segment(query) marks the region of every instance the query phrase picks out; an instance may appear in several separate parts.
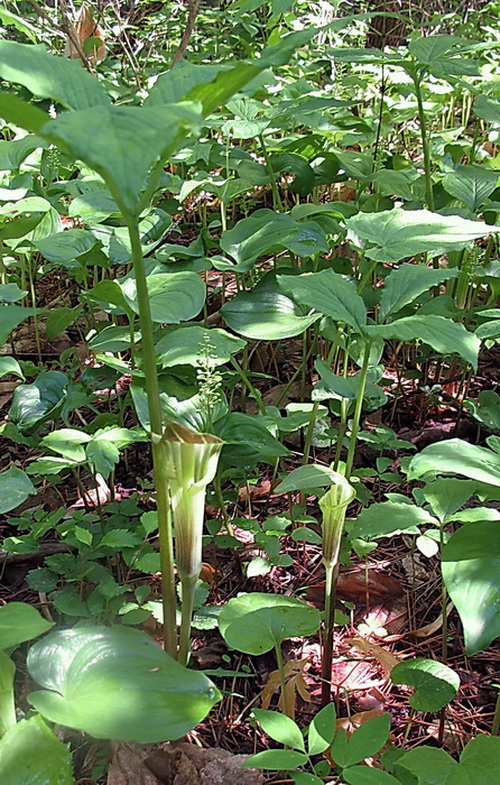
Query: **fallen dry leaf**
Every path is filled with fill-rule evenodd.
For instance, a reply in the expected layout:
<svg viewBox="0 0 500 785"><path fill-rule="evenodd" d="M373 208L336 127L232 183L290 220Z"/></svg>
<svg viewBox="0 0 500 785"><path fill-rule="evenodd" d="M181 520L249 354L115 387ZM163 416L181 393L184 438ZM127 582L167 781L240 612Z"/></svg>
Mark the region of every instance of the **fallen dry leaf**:
<svg viewBox="0 0 500 785"><path fill-rule="evenodd" d="M308 686L304 678L303 672L305 667L310 661L309 657L298 661L291 659L286 662L284 667L285 683L285 687L289 716L294 720L296 707L296 698L297 694L306 702L312 701ZM280 675L278 669L270 673L267 682L261 692L261 704L263 709L268 709L272 697L274 693L280 686ZM282 697L280 693L278 705L279 709L282 710Z"/></svg>
<svg viewBox="0 0 500 785"><path fill-rule="evenodd" d="M381 646L373 643L361 637L356 637L349 641L349 644L368 657L375 659L379 662L387 676L389 676L392 669L395 665L399 664L402 660L394 654Z"/></svg>

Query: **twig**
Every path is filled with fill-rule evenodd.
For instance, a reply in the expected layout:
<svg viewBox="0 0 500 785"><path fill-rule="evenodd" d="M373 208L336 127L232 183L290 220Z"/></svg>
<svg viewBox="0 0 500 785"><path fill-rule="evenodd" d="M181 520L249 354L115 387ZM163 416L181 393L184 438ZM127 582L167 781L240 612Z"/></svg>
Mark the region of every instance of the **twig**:
<svg viewBox="0 0 500 785"><path fill-rule="evenodd" d="M194 29L196 19L199 9L201 0L188 0L189 8L188 15L184 32L181 41L172 61L171 67L173 67L179 63L183 58L187 49L191 35Z"/></svg>

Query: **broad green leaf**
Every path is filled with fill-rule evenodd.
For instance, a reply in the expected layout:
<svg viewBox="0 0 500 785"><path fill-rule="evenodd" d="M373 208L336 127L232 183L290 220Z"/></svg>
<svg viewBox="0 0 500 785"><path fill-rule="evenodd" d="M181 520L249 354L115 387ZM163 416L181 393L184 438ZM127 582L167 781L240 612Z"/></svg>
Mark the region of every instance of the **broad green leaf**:
<svg viewBox="0 0 500 785"><path fill-rule="evenodd" d="M4 4L0 8L0 21L5 25L14 27L26 36L32 43L36 43L38 33L36 28L31 24L6 8Z"/></svg>
<svg viewBox="0 0 500 785"><path fill-rule="evenodd" d="M478 95L474 104L474 111L477 116L495 125L500 125L500 102L485 95Z"/></svg>
<svg viewBox="0 0 500 785"><path fill-rule="evenodd" d="M42 142L34 136L28 135L23 138L11 141L0 141L0 171L8 171L18 169L20 165L30 153L42 145Z"/></svg>
<svg viewBox="0 0 500 785"><path fill-rule="evenodd" d="M83 431L77 429L67 428L63 428L51 432L42 439L41 444L45 447L71 460L80 462L85 460L85 452L82 445L92 441L92 437Z"/></svg>
<svg viewBox="0 0 500 785"><path fill-rule="evenodd" d="M443 549L442 560L442 568L443 578L449 595L456 607L463 625L466 651L469 657L486 648L496 638L500 635L500 523L492 521L464 525L454 533Z"/></svg>
<svg viewBox="0 0 500 785"><path fill-rule="evenodd" d="M472 444L460 439L451 439L429 445L411 460L408 477L409 480L421 479L430 473L441 475L456 474L491 485L500 486L500 456L492 450Z"/></svg>
<svg viewBox="0 0 500 785"><path fill-rule="evenodd" d="M203 64L198 66L184 59L173 68L160 75L151 89L143 106L155 106L172 104L187 99L193 90L214 82L221 70L226 70L223 66Z"/></svg>
<svg viewBox="0 0 500 785"><path fill-rule="evenodd" d="M198 315L202 309L205 301L206 287L200 276L193 272L180 272L178 273L160 273L148 276L147 283L151 312L151 317L154 322L174 324L191 319ZM121 286L127 304L135 313L139 314L135 279L129 277Z"/></svg>
<svg viewBox="0 0 500 785"><path fill-rule="evenodd" d="M289 774L296 785L324 785L324 780L316 775L307 772L301 771L293 771Z"/></svg>
<svg viewBox="0 0 500 785"><path fill-rule="evenodd" d="M497 785L500 778L500 738L486 735L480 734L468 742L462 752L460 758L460 768L465 769L472 785Z"/></svg>
<svg viewBox="0 0 500 785"><path fill-rule="evenodd" d="M304 308L298 305L294 301L279 291L275 277L267 275L252 290L239 293L236 297L224 304L220 311L227 325L236 332L248 338L259 340L278 340L292 337L300 334L320 318L320 313L310 313L310 309Z"/></svg>
<svg viewBox="0 0 500 785"><path fill-rule="evenodd" d="M32 133L39 133L49 119L49 115L38 108L20 99L12 94L4 93L0 95L0 115L7 123L15 125Z"/></svg>
<svg viewBox="0 0 500 785"><path fill-rule="evenodd" d="M452 516L477 492L479 487L477 483L471 480L461 480L454 478L441 478L432 481L426 484L422 491L424 497L431 507L432 511L442 522L453 519Z"/></svg>
<svg viewBox="0 0 500 785"><path fill-rule="evenodd" d="M301 257L311 256L320 253L326 253L329 249L325 236L319 225L313 222L297 222L288 214L278 214L269 209L261 209L256 211L248 218L241 219L234 227L222 233L221 240L221 249L235 260L236 264L234 270L242 272L248 271L257 260L263 257L286 249Z"/></svg>
<svg viewBox="0 0 500 785"><path fill-rule="evenodd" d="M312 756L323 753L332 744L336 729L336 712L334 703L329 703L322 708L315 716L309 725L308 736L308 754Z"/></svg>
<svg viewBox="0 0 500 785"><path fill-rule="evenodd" d="M423 509L412 504L390 501L373 504L363 509L356 520L348 525L350 536L369 539L383 537L402 532L419 533L418 527L428 523L437 524L438 522L432 515Z"/></svg>
<svg viewBox="0 0 500 785"><path fill-rule="evenodd" d="M10 728L0 741L0 769L2 773L2 785L73 785L74 779L72 768L71 753L68 745L59 740L39 716L35 716L28 719L24 719Z"/></svg>
<svg viewBox="0 0 500 785"><path fill-rule="evenodd" d="M261 769L275 771L294 769L307 763L308 759L304 753L292 750L266 750L250 757L240 764L240 768Z"/></svg>
<svg viewBox="0 0 500 785"><path fill-rule="evenodd" d="M456 323L444 317L430 314L421 315L417 314L399 319L389 324L373 326L366 328L370 335L387 339L396 339L402 341L410 341L418 339L429 345L436 351L444 355L459 354L476 369L480 344L479 338L467 330L462 323Z"/></svg>
<svg viewBox="0 0 500 785"><path fill-rule="evenodd" d="M197 367L209 364L214 365L221 365L230 361L232 355L237 353L245 347L246 342L220 329L207 329L200 325L194 324L172 328L165 334L156 345L156 355L159 363L163 367L169 367L177 365L191 365Z"/></svg>
<svg viewBox="0 0 500 785"><path fill-rule="evenodd" d="M474 240L488 235L499 230L481 222L468 220L456 215L445 216L425 210L405 210L396 208L392 210L375 213L361 213L347 220L349 234L356 244L363 246L365 255L374 260L394 263L421 253L427 253L431 256L437 256L452 250L461 250Z"/></svg>
<svg viewBox="0 0 500 785"><path fill-rule="evenodd" d="M14 683L16 668L13 661L4 651L0 649L0 759L1 757L1 740L8 728L14 725L17 720L16 716L14 692Z"/></svg>
<svg viewBox="0 0 500 785"><path fill-rule="evenodd" d="M352 766L376 754L384 745L387 741L389 735L391 722L389 714L383 714L364 723L358 728L354 732L348 740L347 749L346 761L343 765ZM332 749L332 757L335 759Z"/></svg>
<svg viewBox="0 0 500 785"><path fill-rule="evenodd" d="M64 402L67 394L68 380L65 374L58 371L48 371L40 374L33 383L20 385L15 389L9 415L10 420L23 430L28 430L52 418L58 413Z"/></svg>
<svg viewBox="0 0 500 785"><path fill-rule="evenodd" d="M456 269L434 269L418 264L412 264L404 263L390 273L385 281L380 303L379 318L381 322L385 321L389 315L398 313L403 307L413 302L419 296L442 282L458 276L460 272Z"/></svg>
<svg viewBox="0 0 500 785"><path fill-rule="evenodd" d="M32 647L28 656L28 668L32 677L45 688L29 694L29 701L41 714L51 721L84 731L95 737L149 743L182 737L205 717L219 697L218 692L208 678L198 671L188 670L172 659L151 639L142 631L121 627L87 627L61 631L50 635Z"/></svg>
<svg viewBox="0 0 500 785"><path fill-rule="evenodd" d="M219 618L219 629L229 647L253 655L266 653L282 643L286 638L298 636L312 635L317 631L320 621L319 611L311 606L290 597L255 592L231 599L224 608Z"/></svg>
<svg viewBox="0 0 500 785"><path fill-rule="evenodd" d="M47 260L62 265L86 253L94 247L97 241L94 235L90 231L82 229L70 229L49 236L43 239L34 242L35 247Z"/></svg>
<svg viewBox="0 0 500 785"><path fill-rule="evenodd" d="M344 781L350 785L401 785L400 781L390 774L380 769L363 766L353 766L343 771L342 776Z"/></svg>
<svg viewBox="0 0 500 785"><path fill-rule="evenodd" d="M110 104L110 100L97 78L89 74L79 62L46 53L42 47L25 45L2 39L0 43L0 75L2 79L23 85L34 95L40 98L48 98L53 99L67 108L77 110L99 106L103 108Z"/></svg>
<svg viewBox="0 0 500 785"><path fill-rule="evenodd" d="M36 309L31 308L18 305L10 305L0 305L0 346L4 344L9 336L10 332L18 326L22 321L38 312Z"/></svg>
<svg viewBox="0 0 500 785"><path fill-rule="evenodd" d="M49 311L46 322L46 334L48 339L52 340L63 333L69 326L73 324L80 315L83 309L82 304L73 308L54 308Z"/></svg>
<svg viewBox="0 0 500 785"><path fill-rule="evenodd" d="M53 622L48 621L32 606L26 603L14 602L10 602L0 608L0 650L15 647L24 642L33 639L46 632L53 626Z"/></svg>
<svg viewBox="0 0 500 785"><path fill-rule="evenodd" d="M316 273L304 273L297 276L288 276L278 275L277 278L280 289L286 294L290 296L299 304L312 308L335 321L339 321L348 324L356 330L362 330L366 322L366 310L363 300L356 292L356 288L353 282L329 269Z"/></svg>
<svg viewBox="0 0 500 785"><path fill-rule="evenodd" d="M0 473L0 515L19 507L31 494L35 494L36 490L29 478L23 471L12 465L10 468Z"/></svg>
<svg viewBox="0 0 500 785"><path fill-rule="evenodd" d="M288 450L271 434L262 418L256 415L250 415L240 412L232 412L217 424L216 433L225 443L224 451L231 453L232 445L240 446L257 454L257 461L260 453L261 460L281 457L289 454Z"/></svg>
<svg viewBox="0 0 500 785"><path fill-rule="evenodd" d="M470 411L474 418L483 424L487 428L494 431L500 431L500 396L492 390L482 390L479 394L477 400L469 399L465 399L464 404L465 408Z"/></svg>
<svg viewBox="0 0 500 785"><path fill-rule="evenodd" d="M24 374L18 362L14 357L4 356L0 358L0 378L6 375L10 374L15 375L20 378L24 380L25 378Z"/></svg>
<svg viewBox="0 0 500 785"><path fill-rule="evenodd" d="M493 192L497 186L500 174L498 171L493 171L480 166L464 165L458 165L454 171L445 175L442 181L442 185L447 192L455 198L463 202L471 211L476 212L483 205L485 201Z"/></svg>
<svg viewBox="0 0 500 785"><path fill-rule="evenodd" d="M274 494L288 493L296 491L319 489L328 487L336 480L336 472L326 466L318 464L314 465L301 466L291 471L274 490Z"/></svg>
<svg viewBox="0 0 500 785"><path fill-rule="evenodd" d="M460 680L457 674L452 669L440 662L431 659L421 658L413 658L397 664L391 671L390 677L394 684L406 684L414 687L415 691L409 699L410 705L418 711L427 712L438 712L452 700L456 695L460 685Z"/></svg>
<svg viewBox="0 0 500 785"><path fill-rule="evenodd" d="M461 771L458 763L442 749L430 747L424 745L410 750L397 760L395 770L397 776L403 768L402 775L408 777L408 771L415 775L418 785L456 785L472 785L470 779ZM483 785L478 782L473 785Z"/></svg>
<svg viewBox="0 0 500 785"><path fill-rule="evenodd" d="M15 302L20 300L28 293L27 290L22 290L16 283L12 282L13 283L0 284L0 302L5 303L10 303Z"/></svg>
<svg viewBox="0 0 500 785"><path fill-rule="evenodd" d="M46 124L43 130L44 137L62 147L65 151L86 163L104 178L115 200L132 215L136 216L141 200L141 196L149 181L149 173L153 165L164 159L169 151L174 149L180 137L181 128L195 126L199 119L196 109L190 105L162 107L108 106L104 105L77 112L69 112Z"/></svg>
<svg viewBox="0 0 500 785"><path fill-rule="evenodd" d="M287 716L278 712L259 709L254 709L253 713L262 729L270 738L288 747L304 752L305 750L304 738L299 728L295 722Z"/></svg>
<svg viewBox="0 0 500 785"><path fill-rule="evenodd" d="M467 42L463 39L447 34L434 34L412 40L407 48L420 64L425 65L430 72L438 76L473 75L478 74L478 66L476 62L463 56L469 49Z"/></svg>
<svg viewBox="0 0 500 785"><path fill-rule="evenodd" d="M110 194L102 186L101 188L87 191L73 199L69 206L68 213L70 217L80 217L87 223L95 224L106 220L112 216L118 215L120 211L116 203Z"/></svg>

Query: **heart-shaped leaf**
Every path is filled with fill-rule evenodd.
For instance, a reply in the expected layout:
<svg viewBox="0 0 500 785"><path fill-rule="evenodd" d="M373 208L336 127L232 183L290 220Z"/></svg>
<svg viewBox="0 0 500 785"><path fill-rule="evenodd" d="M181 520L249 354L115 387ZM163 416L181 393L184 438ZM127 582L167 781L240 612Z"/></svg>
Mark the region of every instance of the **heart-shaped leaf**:
<svg viewBox="0 0 500 785"><path fill-rule="evenodd" d="M450 668L442 663L427 658L415 658L397 664L391 671L390 676L393 683L410 685L415 688L414 694L409 699L410 705L416 710L426 712L438 712L454 698L460 686L459 676Z"/></svg>
<svg viewBox="0 0 500 785"><path fill-rule="evenodd" d="M224 608L219 618L219 628L226 642L231 648L253 655L262 654L280 645L285 638L315 634L319 626L320 620L319 611L303 602L289 597L255 592L231 599Z"/></svg>
<svg viewBox="0 0 500 785"><path fill-rule="evenodd" d="M26 473L16 467L12 466L10 468L0 473L0 513L3 514L12 510L19 506L27 499L29 495L37 493L34 487Z"/></svg>
<svg viewBox="0 0 500 785"><path fill-rule="evenodd" d="M28 658L28 668L32 677L45 688L29 695L30 703L44 716L51 721L82 730L98 738L108 738L146 743L178 738L186 733L204 718L219 697L218 692L208 678L198 671L188 670L171 658L142 631L121 627L92 627L61 631L48 636L31 648Z"/></svg>

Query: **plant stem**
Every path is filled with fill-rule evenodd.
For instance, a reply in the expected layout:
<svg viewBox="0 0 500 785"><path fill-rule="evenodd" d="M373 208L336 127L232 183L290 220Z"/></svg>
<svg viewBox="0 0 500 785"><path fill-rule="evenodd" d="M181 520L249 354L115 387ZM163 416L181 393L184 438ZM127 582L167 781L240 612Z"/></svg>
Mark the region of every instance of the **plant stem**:
<svg viewBox="0 0 500 785"><path fill-rule="evenodd" d="M273 195L273 205L275 210L279 212L283 212L283 204L278 189L276 177L269 156L262 133L258 135L263 155L270 179L272 193Z"/></svg>
<svg viewBox="0 0 500 785"><path fill-rule="evenodd" d="M197 580L197 576L181 577L182 593L182 617L179 641L179 647L178 660L183 665L187 665L190 651L190 647L191 625L194 607L194 602Z"/></svg>
<svg viewBox="0 0 500 785"><path fill-rule="evenodd" d="M423 102L419 73L412 73L411 75L414 83L417 102L423 152L424 160L424 171L426 187L426 198L427 206L432 212L434 209L434 200L432 184L431 169L431 161L428 136L426 125L426 117Z"/></svg>
<svg viewBox="0 0 500 785"><path fill-rule="evenodd" d="M282 711L286 716L290 716L289 711L288 701L286 693L286 682L284 668L284 664L282 652L280 643L275 644L275 651L278 670L279 674L281 695Z"/></svg>
<svg viewBox="0 0 500 785"><path fill-rule="evenodd" d="M500 732L500 690L497 697L494 715L491 732L491 736L498 736Z"/></svg>
<svg viewBox="0 0 500 785"><path fill-rule="evenodd" d="M265 408L260 391L255 388L250 379L248 375L235 359L231 356L231 362L233 366L252 395L256 401L259 411L262 416L266 414Z"/></svg>
<svg viewBox="0 0 500 785"><path fill-rule="evenodd" d="M349 480L353 465L357 440L359 429L368 370L371 346L371 342L367 339L366 341L360 376L360 383L356 400L355 408L353 416L353 421L349 444L346 466L345 477Z"/></svg>
<svg viewBox="0 0 500 785"><path fill-rule="evenodd" d="M322 707L331 701L331 674L332 664L333 642L334 620L336 597L336 589L338 570L338 565L332 563L325 566L326 573L325 592L325 605L324 628L322 651L322 676L321 699Z"/></svg>
<svg viewBox="0 0 500 785"><path fill-rule="evenodd" d="M161 440L163 425L150 306L143 255L137 221L132 215L122 211L127 225L130 239L137 291L137 298L141 328L143 361L145 373L145 381L152 438L152 454L156 489L161 568L162 572L162 595L164 619L163 632L165 651L174 658L177 654L176 603L173 544L173 532L168 485L167 466L167 457L165 447Z"/></svg>

